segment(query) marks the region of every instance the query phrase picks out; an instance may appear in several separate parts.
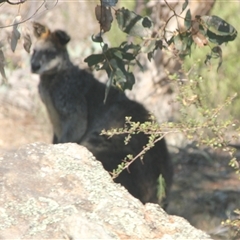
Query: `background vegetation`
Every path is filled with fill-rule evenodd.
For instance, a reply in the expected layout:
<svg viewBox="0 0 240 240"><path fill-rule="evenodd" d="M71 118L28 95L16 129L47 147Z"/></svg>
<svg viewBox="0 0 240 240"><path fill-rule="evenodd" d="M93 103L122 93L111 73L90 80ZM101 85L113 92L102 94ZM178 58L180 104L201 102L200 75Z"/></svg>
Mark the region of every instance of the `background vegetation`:
<svg viewBox="0 0 240 240"><path fill-rule="evenodd" d="M200 76L205 80L200 83L200 89L202 93L206 93L204 97L209 108L215 107L221 102L225 101L227 97L232 96L236 93L238 93L240 88L240 82L238 81L239 75L238 54L240 46L239 36L236 40L223 46L223 63L221 67L218 72L216 71L217 67L217 61L211 66L206 66L203 60L205 56L209 51L209 49L195 48L192 52L191 57L188 57L184 62L184 71L189 72L191 76ZM219 15L228 22L229 22L238 29L239 21L237 16L239 11L239 3L231 2L226 8L226 3L221 1L216 1L216 2L211 12L212 15ZM231 105L224 109L224 113L225 117L234 116L235 119L239 119L240 115L240 98L239 93L234 100Z"/></svg>
<svg viewBox="0 0 240 240"><path fill-rule="evenodd" d="M166 135L173 132L183 133L188 140L192 142L196 141L197 144L225 150L229 152L232 159L231 163L239 174L239 163L234 157L234 150L229 147L229 143L239 143L239 136L240 98L239 94L240 84L238 80L239 73L238 54L240 46L239 36L234 41L226 44L222 44L223 54L223 63L217 72L218 60L212 60L210 65L206 66L204 62L206 56L210 51L210 47L204 47L192 46L191 56L187 56L184 60L180 60L180 69L165 70L169 73L167 82L176 93L176 97L172 100L178 103L177 116L170 122L165 122L157 129L155 123L150 131L149 124L145 127L131 129L127 127L124 132L143 131L149 131L152 135L150 145L162 134ZM19 30L24 37L23 32L24 27L31 29L30 23L32 19L46 21L58 28L66 28L70 34L75 39L81 39L81 44L75 40L69 47L70 53L75 62L80 65L84 65L81 59L85 58L93 53L99 52L103 51L99 43L92 42L90 37L85 32L86 28L92 34L96 34L99 30L99 26L95 18L93 9L99 1L89 3L89 9L92 9L92 15L84 16L84 8L82 13L78 13L75 7L70 4L64 7L61 3L42 2L45 4L37 13L38 5L32 5L32 13L31 15L28 7L24 10L25 3L20 6L10 6L6 1L2 1L0 6L4 12L3 7L15 9L9 14L3 14L1 19L2 35L4 44L1 45L2 53L6 56L1 58L2 63L5 67L6 75L10 75L10 70L27 67L29 60L29 54L26 58L22 50L23 38L20 38L14 54L11 51L9 44L12 32L12 27L4 28L13 23L17 16L21 16L23 20L30 16L30 20L19 26ZM216 1L211 13L217 15L235 27L239 31L239 17L240 3L232 1L228 3L220 1ZM116 20L110 32L104 35L104 41L111 47L118 47L121 42L129 39L126 34L119 30ZM119 1L119 6L131 9L135 8L135 1ZM150 8L144 8L139 14L151 14ZM135 69L132 65L130 69L137 75L140 68ZM142 55L139 59L140 63L145 67ZM58 8L60 13L51 12L54 8ZM76 26L85 26L85 29L77 29ZM163 53L168 55L170 53L163 49ZM240 223L234 220L233 224L237 225ZM145 1L147 5L151 1ZM178 60L174 55L174 61ZM136 126L130 122L130 126ZM71 16L82 16L77 18ZM39 14L43 10L43 15Z"/></svg>

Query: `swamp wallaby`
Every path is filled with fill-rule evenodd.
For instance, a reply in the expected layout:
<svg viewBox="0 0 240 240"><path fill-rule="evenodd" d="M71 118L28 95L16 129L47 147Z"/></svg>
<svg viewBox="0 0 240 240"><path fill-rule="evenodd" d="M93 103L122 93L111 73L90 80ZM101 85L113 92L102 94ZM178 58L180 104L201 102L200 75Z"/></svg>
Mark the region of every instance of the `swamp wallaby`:
<svg viewBox="0 0 240 240"><path fill-rule="evenodd" d="M110 172L118 166L127 154L137 155L148 141L148 137L142 133L133 135L128 145L124 144L125 135L116 135L110 138L100 134L103 129L119 128L124 126L126 116L131 116L133 121L143 122L148 120L149 114L142 105L130 100L121 92L112 87L110 90L105 105L103 102L105 91L105 85L96 80L90 73L75 66L70 61L66 45L71 39L65 31L57 30L52 32L45 26L38 23L33 23L34 33L37 39L31 59L31 71L40 75L39 92L42 100L46 106L53 128L54 135L53 139L53 143L59 143L74 142L86 146L103 165L106 170ZM138 159L130 166L129 171L125 170L115 179L115 182L120 183L127 188L129 192L143 203L150 202L159 203L157 192L159 175L161 174L165 180L167 193L168 192L172 181L173 169L164 138L145 154L145 155L142 161Z"/></svg>

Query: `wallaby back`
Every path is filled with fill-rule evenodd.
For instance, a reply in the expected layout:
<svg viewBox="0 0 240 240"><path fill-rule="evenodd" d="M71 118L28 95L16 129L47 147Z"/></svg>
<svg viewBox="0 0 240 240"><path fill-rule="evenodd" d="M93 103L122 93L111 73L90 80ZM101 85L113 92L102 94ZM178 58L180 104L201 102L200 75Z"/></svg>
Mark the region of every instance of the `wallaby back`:
<svg viewBox="0 0 240 240"><path fill-rule="evenodd" d="M66 46L70 39L66 32L59 30L52 32L45 26L38 23L34 23L34 32L37 40L31 60L31 64L32 72L40 75L39 92L42 100L45 104L53 127L54 134L53 143L57 143L76 142L87 147L103 165L107 171L111 171L118 166L127 154L137 155L148 141L147 135L141 134L133 135L128 145L124 144L125 135L117 135L109 139L105 136L100 134L103 129L119 128L124 126L126 116L131 116L133 121L143 122L148 120L148 113L142 105L130 100L121 92L113 88L110 89L107 100L105 104L103 102L105 90L105 85L96 80L90 73L80 69L72 64L69 58ZM129 171L123 171L115 181L125 186L132 195L139 199L144 203L149 202L155 203L159 202L157 194L158 180L160 173L165 180L168 192L171 185L173 173L172 165L164 138L151 149L146 153L142 161L138 159L130 166Z"/></svg>

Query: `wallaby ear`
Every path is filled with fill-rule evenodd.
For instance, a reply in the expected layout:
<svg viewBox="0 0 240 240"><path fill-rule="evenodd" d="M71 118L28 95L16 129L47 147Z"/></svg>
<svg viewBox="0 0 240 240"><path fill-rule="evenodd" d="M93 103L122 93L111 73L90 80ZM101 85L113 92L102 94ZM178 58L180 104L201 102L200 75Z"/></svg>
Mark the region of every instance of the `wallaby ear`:
<svg viewBox="0 0 240 240"><path fill-rule="evenodd" d="M65 31L59 30L57 30L53 32L53 34L55 38L61 45L65 45L70 41L70 37Z"/></svg>
<svg viewBox="0 0 240 240"><path fill-rule="evenodd" d="M44 39L48 38L49 37L51 33L49 29L45 26L40 24L41 23L35 22L33 22L33 26L34 32L35 37L39 39L39 38Z"/></svg>

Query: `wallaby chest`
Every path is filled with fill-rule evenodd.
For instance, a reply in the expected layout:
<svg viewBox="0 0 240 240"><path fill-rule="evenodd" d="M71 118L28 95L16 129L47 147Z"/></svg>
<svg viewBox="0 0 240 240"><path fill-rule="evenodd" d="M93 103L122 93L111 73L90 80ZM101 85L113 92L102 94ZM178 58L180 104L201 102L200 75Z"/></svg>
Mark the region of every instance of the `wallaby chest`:
<svg viewBox="0 0 240 240"><path fill-rule="evenodd" d="M62 132L62 128L60 119L60 115L56 106L56 103L54 102L53 93L53 83L47 79L43 79L45 78L41 79L38 88L41 99L45 105L47 110L49 117L54 129L54 132L58 137L61 136Z"/></svg>

